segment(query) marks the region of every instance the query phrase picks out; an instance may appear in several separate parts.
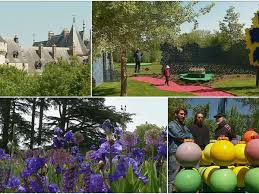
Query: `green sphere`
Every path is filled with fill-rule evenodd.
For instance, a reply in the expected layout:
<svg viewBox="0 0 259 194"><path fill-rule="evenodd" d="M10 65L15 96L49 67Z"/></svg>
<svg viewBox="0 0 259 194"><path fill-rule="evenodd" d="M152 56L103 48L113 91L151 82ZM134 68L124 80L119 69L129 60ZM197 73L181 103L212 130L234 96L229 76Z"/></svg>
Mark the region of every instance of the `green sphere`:
<svg viewBox="0 0 259 194"><path fill-rule="evenodd" d="M237 178L233 171L229 169L220 169L214 172L213 173L210 178L210 188L211 188L213 192L222 193L220 192L225 192L229 193L235 191L235 190L237 186Z"/></svg>
<svg viewBox="0 0 259 194"><path fill-rule="evenodd" d="M259 168L255 168L251 169L246 173L244 183L245 181L245 185L246 191L253 193L258 193L259 191L259 184L258 180L259 174Z"/></svg>
<svg viewBox="0 0 259 194"><path fill-rule="evenodd" d="M197 192L201 184L201 178L200 174L196 171L191 169L184 169L177 174L175 178L175 183L176 191L179 192L188 193L192 193Z"/></svg>

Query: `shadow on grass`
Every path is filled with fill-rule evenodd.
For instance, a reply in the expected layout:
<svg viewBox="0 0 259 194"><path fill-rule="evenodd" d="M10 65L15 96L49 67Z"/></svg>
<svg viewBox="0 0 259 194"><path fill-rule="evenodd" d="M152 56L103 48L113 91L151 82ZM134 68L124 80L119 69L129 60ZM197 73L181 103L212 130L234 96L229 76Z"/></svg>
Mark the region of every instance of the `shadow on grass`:
<svg viewBox="0 0 259 194"><path fill-rule="evenodd" d="M152 86L165 86L165 84L149 84Z"/></svg>
<svg viewBox="0 0 259 194"><path fill-rule="evenodd" d="M259 88L255 86L239 86L231 87L233 86L230 86L226 87L216 87L215 89L232 90L242 90L240 89L244 90L242 89L246 90L253 89L258 89L258 93L259 92Z"/></svg>
<svg viewBox="0 0 259 194"><path fill-rule="evenodd" d="M114 88L109 88L103 89L105 88L99 89L97 89L93 88L92 95L95 96L119 96L119 92L120 92L118 89Z"/></svg>

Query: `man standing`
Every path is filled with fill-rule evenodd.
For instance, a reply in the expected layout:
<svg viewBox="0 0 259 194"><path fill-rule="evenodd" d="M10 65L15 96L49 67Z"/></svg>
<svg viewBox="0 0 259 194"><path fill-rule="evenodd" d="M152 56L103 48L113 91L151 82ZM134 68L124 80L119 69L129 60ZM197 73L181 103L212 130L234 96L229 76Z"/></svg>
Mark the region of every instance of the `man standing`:
<svg viewBox="0 0 259 194"><path fill-rule="evenodd" d="M168 191L170 194L173 190L173 186L175 177L179 171L180 169L180 165L176 160L176 151L179 145L183 143L184 139L191 138L192 138L192 134L191 134L189 129L185 126L184 121L185 121L185 117L187 114L187 110L184 108L179 107L181 108L177 108L174 114L175 114L175 120L170 122L168 126L168 135L169 145L168 150L169 154L169 160L168 179Z"/></svg>
<svg viewBox="0 0 259 194"><path fill-rule="evenodd" d="M213 117L216 119L216 122L218 126L215 131L215 139L216 139L221 136L223 136L228 137L230 141L231 141L231 140L236 138L236 135L234 129L231 128L229 124L227 124L226 119L226 115L221 113L219 113Z"/></svg>
<svg viewBox="0 0 259 194"><path fill-rule="evenodd" d="M204 114L200 112L199 112L195 114L195 117L194 122L189 128L193 136L194 140L195 143L199 145L202 150L204 149L207 144L209 144L209 131L205 125L204 127Z"/></svg>
<svg viewBox="0 0 259 194"><path fill-rule="evenodd" d="M134 52L135 64L135 73L139 73L140 69L140 65L141 59L143 55L138 47L135 53Z"/></svg>

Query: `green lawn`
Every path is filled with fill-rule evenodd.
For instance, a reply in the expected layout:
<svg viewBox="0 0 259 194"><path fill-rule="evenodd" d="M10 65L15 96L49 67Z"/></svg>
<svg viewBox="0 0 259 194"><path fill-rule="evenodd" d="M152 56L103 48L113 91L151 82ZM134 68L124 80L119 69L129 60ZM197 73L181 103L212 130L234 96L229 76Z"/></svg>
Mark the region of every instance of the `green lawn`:
<svg viewBox="0 0 259 194"><path fill-rule="evenodd" d="M255 82L255 76L253 75L232 75L228 76L223 76L214 80L211 84L212 87L215 88L226 91L238 96L259 96L259 88L256 87Z"/></svg>
<svg viewBox="0 0 259 194"><path fill-rule="evenodd" d="M161 64L157 63L141 63L140 75L143 74L147 75L148 74L161 74L161 66L162 68ZM127 68L127 72L128 76L130 76L134 74L135 69L135 65L131 64L133 63L128 63ZM114 69L118 71L120 71L120 64L118 63L114 63Z"/></svg>
<svg viewBox="0 0 259 194"><path fill-rule="evenodd" d="M132 80L129 77L128 79L128 96L193 96L193 94L189 93L176 93L168 91L162 91L151 85L147 83L143 83L138 81ZM92 91L93 96L120 96L120 82L106 82L97 87L93 88L93 93Z"/></svg>

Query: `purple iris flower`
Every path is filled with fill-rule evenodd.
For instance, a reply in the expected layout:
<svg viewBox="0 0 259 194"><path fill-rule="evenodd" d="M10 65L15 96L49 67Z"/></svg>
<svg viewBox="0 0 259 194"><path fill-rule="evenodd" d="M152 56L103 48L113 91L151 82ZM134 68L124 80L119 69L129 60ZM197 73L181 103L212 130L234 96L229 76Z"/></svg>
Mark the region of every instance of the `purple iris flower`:
<svg viewBox="0 0 259 194"><path fill-rule="evenodd" d="M24 187L20 185L17 190L17 193L26 193L27 192L25 188Z"/></svg>
<svg viewBox="0 0 259 194"><path fill-rule="evenodd" d="M55 148L60 148L64 147L65 143L63 139L59 137L53 137L52 141L53 139L53 144L51 145Z"/></svg>
<svg viewBox="0 0 259 194"><path fill-rule="evenodd" d="M15 176L11 176L8 181L6 185L6 188L13 189L17 189L21 184L20 179L19 178Z"/></svg>
<svg viewBox="0 0 259 194"><path fill-rule="evenodd" d="M101 126L101 127L105 132L106 135L111 134L113 131L113 127L109 119L105 120Z"/></svg>
<svg viewBox="0 0 259 194"><path fill-rule="evenodd" d="M123 133L123 129L120 127L115 127L114 129L114 133L117 135L121 135Z"/></svg>
<svg viewBox="0 0 259 194"><path fill-rule="evenodd" d="M27 177L34 173L36 173L39 169L43 167L47 161L45 158L41 158L34 157L30 158L29 158L25 160L26 164L26 166L25 170L21 173L22 177Z"/></svg>
<svg viewBox="0 0 259 194"><path fill-rule="evenodd" d="M0 148L0 160L11 160L11 158L9 154L6 154L4 150Z"/></svg>
<svg viewBox="0 0 259 194"><path fill-rule="evenodd" d="M31 180L30 183L30 187L32 191L32 192L37 193L43 193L44 191L44 187L41 181L35 178L36 179Z"/></svg>
<svg viewBox="0 0 259 194"><path fill-rule="evenodd" d="M58 127L54 129L54 134L58 136L61 136L62 132L63 133L62 129L61 129Z"/></svg>
<svg viewBox="0 0 259 194"><path fill-rule="evenodd" d="M105 183L102 175L100 174L93 174L90 176L89 191L89 192L96 193L107 193L108 191L108 189Z"/></svg>
<svg viewBox="0 0 259 194"><path fill-rule="evenodd" d="M74 192L74 190L76 182L77 177L76 168L73 167L73 168L66 170L65 174L64 175L64 192Z"/></svg>
<svg viewBox="0 0 259 194"><path fill-rule="evenodd" d="M60 192L60 191L57 184L53 183L51 184L49 184L48 189L50 193L56 193Z"/></svg>
<svg viewBox="0 0 259 194"><path fill-rule="evenodd" d="M159 144L157 148L158 154L158 155L166 158L167 156L167 145L165 144L160 144L160 146Z"/></svg>
<svg viewBox="0 0 259 194"><path fill-rule="evenodd" d="M73 135L72 130L69 130L69 131L65 133L64 138L65 142L68 142L73 140Z"/></svg>
<svg viewBox="0 0 259 194"><path fill-rule="evenodd" d="M105 143L101 144L100 148L89 155L92 157L90 158L97 159L95 160L100 159L98 160L103 159L104 156L108 156L108 153L109 155L111 150L113 156L114 156L121 153L122 151L122 146L120 142L116 141L111 147L110 149L110 144L107 140Z"/></svg>

